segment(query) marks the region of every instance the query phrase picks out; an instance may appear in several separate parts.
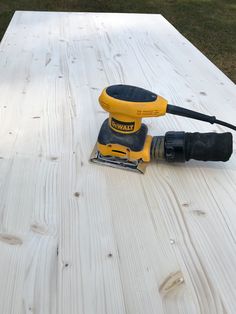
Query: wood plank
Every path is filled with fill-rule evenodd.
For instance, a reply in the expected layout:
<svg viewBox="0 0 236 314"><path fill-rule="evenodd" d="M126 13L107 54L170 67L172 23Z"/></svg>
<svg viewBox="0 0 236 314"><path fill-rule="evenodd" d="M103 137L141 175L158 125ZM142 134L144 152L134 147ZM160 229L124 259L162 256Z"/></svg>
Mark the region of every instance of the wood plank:
<svg viewBox="0 0 236 314"><path fill-rule="evenodd" d="M80 313L175 313L234 313L236 305L236 252L235 248L236 228L236 165L235 152L228 163L204 163L192 161L187 164L150 164L144 176L119 170L91 165L88 160L102 122L108 116L99 106L97 99L102 89L108 85L118 83L137 85L154 91L168 99L171 103L214 115L235 124L235 85L160 15L129 14L17 12L14 16L0 46L0 263L1 271L0 292L0 313ZM224 127L204 124L200 122L172 116L166 116L158 119L145 119L151 134L163 134L169 130L202 131L227 131Z"/></svg>

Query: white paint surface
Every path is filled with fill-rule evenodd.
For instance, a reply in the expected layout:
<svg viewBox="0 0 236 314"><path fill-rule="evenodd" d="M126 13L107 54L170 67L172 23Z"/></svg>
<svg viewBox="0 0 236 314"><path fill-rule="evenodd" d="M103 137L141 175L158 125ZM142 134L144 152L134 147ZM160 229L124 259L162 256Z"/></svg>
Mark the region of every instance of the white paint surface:
<svg viewBox="0 0 236 314"><path fill-rule="evenodd" d="M97 100L102 89L110 84L123 83L135 85L152 90L168 99L170 103L214 115L221 119L235 124L235 85L160 15L72 13L16 12L0 45L0 276L0 312L6 314L36 313L45 314L82 314L104 313L161 314L236 313L236 164L235 153L228 163L215 163L191 162L184 164L149 164L145 176L89 164L88 159L96 140L101 123L108 116L100 107ZM163 134L169 130L202 131L229 131L225 128L170 115L161 118L145 120L151 134Z"/></svg>

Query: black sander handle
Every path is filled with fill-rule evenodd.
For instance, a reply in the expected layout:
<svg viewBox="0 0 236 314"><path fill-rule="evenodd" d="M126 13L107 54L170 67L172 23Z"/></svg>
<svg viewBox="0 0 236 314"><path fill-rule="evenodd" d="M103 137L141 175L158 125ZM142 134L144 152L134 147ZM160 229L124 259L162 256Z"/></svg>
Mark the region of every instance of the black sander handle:
<svg viewBox="0 0 236 314"><path fill-rule="evenodd" d="M193 133L183 132L177 132L171 131L164 134L166 135L162 137L157 136L153 137L151 148L151 158L155 160L164 159L171 162L183 162L192 159L204 161L227 161L232 154L233 148L233 141L231 132L221 133L201 133L197 132Z"/></svg>

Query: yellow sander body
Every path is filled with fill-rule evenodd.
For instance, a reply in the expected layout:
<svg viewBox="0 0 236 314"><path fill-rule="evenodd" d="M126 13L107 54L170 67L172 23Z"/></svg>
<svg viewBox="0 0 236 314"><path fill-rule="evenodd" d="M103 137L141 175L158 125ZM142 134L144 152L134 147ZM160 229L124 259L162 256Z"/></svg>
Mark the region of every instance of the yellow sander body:
<svg viewBox="0 0 236 314"><path fill-rule="evenodd" d="M102 108L109 113L109 117L104 121L101 127L96 144L90 158L92 162L103 164L118 168L124 168L144 173L147 163L152 160L185 161L190 159L220 161L224 161L228 160L232 153L232 134L228 132L220 134L212 133L190 133L169 131L163 136L154 136L148 135L148 127L142 122L142 118L155 117L163 116L167 113L183 116L211 123L218 123L236 130L236 127L225 122L217 120L214 116L210 116L180 107L170 105L166 99L150 91L138 87L127 85L113 85L104 89L99 98L99 102Z"/></svg>

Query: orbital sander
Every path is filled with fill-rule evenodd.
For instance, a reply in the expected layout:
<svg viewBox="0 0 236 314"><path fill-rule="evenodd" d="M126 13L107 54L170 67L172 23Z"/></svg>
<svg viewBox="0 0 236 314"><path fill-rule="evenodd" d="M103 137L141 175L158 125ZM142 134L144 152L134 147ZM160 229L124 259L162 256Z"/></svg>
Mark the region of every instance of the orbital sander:
<svg viewBox="0 0 236 314"><path fill-rule="evenodd" d="M142 118L163 116L167 113L199 120L213 124L215 123L236 130L236 126L217 119L215 116L211 116L170 104L163 97L145 89L139 87L119 84L110 86L104 89L99 98L99 102L102 108L109 113L109 117L103 123L100 130L96 144L89 160L100 164L144 173L147 165L152 160L156 161L165 160L169 162L183 162L193 159L203 161L228 161L233 151L232 136L231 132L219 133L202 133L196 132L192 133L181 131L168 131L164 136L154 136L148 135L148 128L146 124L142 123Z"/></svg>

